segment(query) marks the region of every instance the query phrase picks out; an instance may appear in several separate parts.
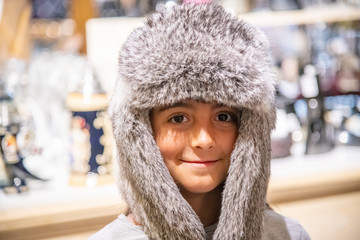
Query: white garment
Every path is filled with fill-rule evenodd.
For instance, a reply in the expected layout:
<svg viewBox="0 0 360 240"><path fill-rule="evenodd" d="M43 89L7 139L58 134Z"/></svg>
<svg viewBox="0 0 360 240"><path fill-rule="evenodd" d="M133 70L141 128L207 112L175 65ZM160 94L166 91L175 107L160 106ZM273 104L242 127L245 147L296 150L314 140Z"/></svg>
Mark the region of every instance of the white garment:
<svg viewBox="0 0 360 240"><path fill-rule="evenodd" d="M295 220L288 218L278 214L271 210L267 210L265 216L265 223L263 236L262 240L310 240L309 236L305 229ZM129 221L126 216L122 214L115 220L93 235L91 236L89 240L150 240L143 231L141 226L137 226L130 222ZM210 226L205 228L205 231L207 235L207 239L211 239L214 233L216 228L216 224Z"/></svg>

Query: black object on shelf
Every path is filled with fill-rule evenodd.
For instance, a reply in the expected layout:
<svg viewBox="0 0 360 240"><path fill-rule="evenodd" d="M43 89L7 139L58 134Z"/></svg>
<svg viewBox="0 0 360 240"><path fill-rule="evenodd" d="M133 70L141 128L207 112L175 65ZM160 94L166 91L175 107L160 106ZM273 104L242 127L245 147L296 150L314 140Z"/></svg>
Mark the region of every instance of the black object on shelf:
<svg viewBox="0 0 360 240"><path fill-rule="evenodd" d="M17 141L17 136L20 131L20 127L19 118L12 98L10 95L6 94L2 85L0 85L0 188L4 190L7 193L20 193L28 190L26 180L29 179L43 180L30 172L24 164L24 159L18 148Z"/></svg>
<svg viewBox="0 0 360 240"><path fill-rule="evenodd" d="M325 110L324 103L324 99L321 92L319 81L319 76L316 72L315 66L311 65L307 65L304 69L304 74L301 76L300 81L301 91L307 105L307 121L308 127L305 154L311 154L322 153L327 152L334 148L335 144L334 134L334 130L333 126L325 121L324 114Z"/></svg>

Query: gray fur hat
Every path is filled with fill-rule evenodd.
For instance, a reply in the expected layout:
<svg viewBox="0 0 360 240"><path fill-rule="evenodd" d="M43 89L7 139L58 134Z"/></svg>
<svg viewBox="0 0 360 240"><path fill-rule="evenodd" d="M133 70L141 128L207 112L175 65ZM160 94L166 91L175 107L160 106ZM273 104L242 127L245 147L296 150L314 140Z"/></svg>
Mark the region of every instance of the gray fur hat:
<svg viewBox="0 0 360 240"><path fill-rule="evenodd" d="M148 17L144 26L135 30L124 44L120 53L118 78L109 108L116 142L119 171L118 185L123 198L144 228L145 233L152 239L205 239L204 227L191 207L183 197L168 171L154 139L149 116L150 110L161 105L167 105L188 99L193 99L209 102L216 102L242 110L241 122L235 147L232 153L228 176L224 186L221 213L216 231L213 239L223 240L230 239L241 239L254 240L261 239L266 205L266 194L270 170L270 133L274 127L276 118L274 104L276 79L272 71L268 42L264 34L254 27L229 14L219 5L212 3L200 5L186 4L162 10Z"/></svg>

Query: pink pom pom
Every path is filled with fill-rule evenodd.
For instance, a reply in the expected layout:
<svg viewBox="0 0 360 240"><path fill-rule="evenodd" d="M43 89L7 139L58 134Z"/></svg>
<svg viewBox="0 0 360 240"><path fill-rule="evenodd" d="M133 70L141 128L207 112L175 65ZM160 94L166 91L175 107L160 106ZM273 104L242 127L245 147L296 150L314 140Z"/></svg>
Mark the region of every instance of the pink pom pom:
<svg viewBox="0 0 360 240"><path fill-rule="evenodd" d="M183 3L187 4L187 3L202 4L210 3L212 0L183 0Z"/></svg>

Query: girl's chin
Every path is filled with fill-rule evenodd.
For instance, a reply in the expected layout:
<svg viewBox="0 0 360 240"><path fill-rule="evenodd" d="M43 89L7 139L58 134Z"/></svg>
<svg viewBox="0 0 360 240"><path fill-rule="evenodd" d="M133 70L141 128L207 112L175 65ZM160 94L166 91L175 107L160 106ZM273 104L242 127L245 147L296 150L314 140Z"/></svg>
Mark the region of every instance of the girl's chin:
<svg viewBox="0 0 360 240"><path fill-rule="evenodd" d="M210 183L202 182L204 183L190 184L184 184L180 186L180 189L183 194L185 193L200 194L205 194L210 192L216 189L221 183L220 184L216 184L212 182Z"/></svg>

